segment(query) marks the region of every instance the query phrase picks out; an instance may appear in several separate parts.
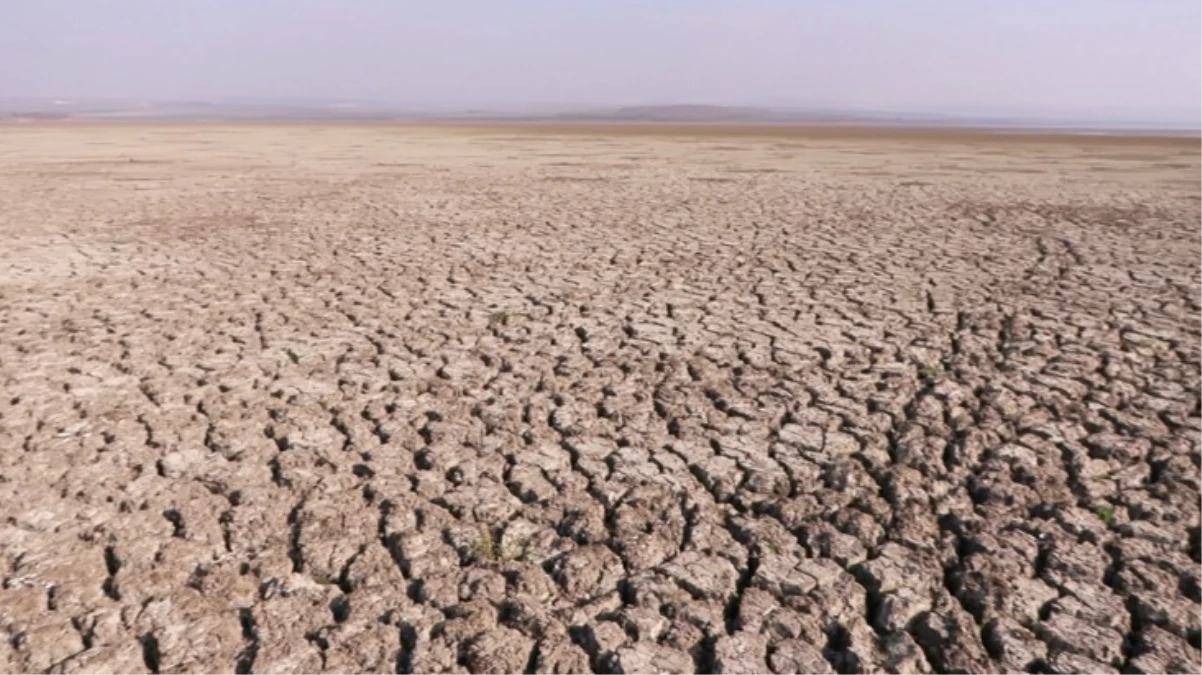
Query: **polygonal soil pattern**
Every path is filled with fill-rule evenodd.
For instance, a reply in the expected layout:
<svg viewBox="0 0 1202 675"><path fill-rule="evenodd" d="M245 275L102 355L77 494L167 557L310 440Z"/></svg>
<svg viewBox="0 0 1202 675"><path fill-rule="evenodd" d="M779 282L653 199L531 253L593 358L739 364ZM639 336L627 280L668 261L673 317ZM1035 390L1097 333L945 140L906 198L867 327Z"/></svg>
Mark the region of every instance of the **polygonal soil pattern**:
<svg viewBox="0 0 1202 675"><path fill-rule="evenodd" d="M0 672L229 672L1199 672L1200 152L1196 141L833 133L709 135L383 127L62 125L0 127Z"/></svg>

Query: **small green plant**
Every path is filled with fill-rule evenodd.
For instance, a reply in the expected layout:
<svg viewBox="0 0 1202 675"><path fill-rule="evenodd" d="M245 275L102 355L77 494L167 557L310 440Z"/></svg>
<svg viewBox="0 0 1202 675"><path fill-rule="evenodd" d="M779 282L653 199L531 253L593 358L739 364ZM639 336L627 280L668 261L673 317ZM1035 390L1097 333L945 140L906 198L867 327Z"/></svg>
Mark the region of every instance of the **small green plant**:
<svg viewBox="0 0 1202 675"><path fill-rule="evenodd" d="M501 548L496 536L491 532L485 532L475 543L472 547L472 554L475 559L479 561L495 561L501 559Z"/></svg>
<svg viewBox="0 0 1202 675"><path fill-rule="evenodd" d="M504 560L520 560L526 555L526 542L518 542L511 539L507 539L501 543L500 550L500 558Z"/></svg>
<svg viewBox="0 0 1202 675"><path fill-rule="evenodd" d="M489 327L503 326L508 325L510 314L507 310L500 310L491 313L488 318L488 323Z"/></svg>
<svg viewBox="0 0 1202 675"><path fill-rule="evenodd" d="M925 364L918 369L918 373L921 379L928 380L935 380L941 378L944 374L942 370L938 365L930 364Z"/></svg>
<svg viewBox="0 0 1202 675"><path fill-rule="evenodd" d="M781 551L775 542L767 541L765 545L766 550L773 555L780 555Z"/></svg>
<svg viewBox="0 0 1202 675"><path fill-rule="evenodd" d="M1116 511L1114 506L1110 505L1104 505L1096 508L1095 513L1103 523L1107 525L1108 527L1114 525L1116 518Z"/></svg>

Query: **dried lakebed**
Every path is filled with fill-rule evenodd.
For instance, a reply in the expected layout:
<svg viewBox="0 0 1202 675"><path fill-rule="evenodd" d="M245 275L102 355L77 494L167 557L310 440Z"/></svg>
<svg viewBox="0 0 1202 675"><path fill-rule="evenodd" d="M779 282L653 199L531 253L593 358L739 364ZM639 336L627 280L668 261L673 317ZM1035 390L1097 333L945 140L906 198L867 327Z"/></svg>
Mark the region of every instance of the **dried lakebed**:
<svg viewBox="0 0 1202 675"><path fill-rule="evenodd" d="M58 125L0 126L0 672L653 672L1199 671L1199 408L1199 156L1197 142L784 133L749 136L382 127Z"/></svg>

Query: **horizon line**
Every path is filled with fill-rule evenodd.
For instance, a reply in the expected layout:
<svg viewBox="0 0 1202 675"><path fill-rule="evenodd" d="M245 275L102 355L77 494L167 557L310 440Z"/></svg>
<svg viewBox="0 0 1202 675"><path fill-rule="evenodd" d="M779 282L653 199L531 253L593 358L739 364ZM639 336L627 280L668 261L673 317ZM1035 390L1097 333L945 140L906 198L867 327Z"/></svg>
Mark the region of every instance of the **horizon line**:
<svg viewBox="0 0 1202 675"><path fill-rule="evenodd" d="M1202 112L1161 114L1139 111L1069 110L1029 110L950 105L877 107L815 102L809 103L756 103L675 101L659 102L484 101L419 100L412 101L359 98L221 96L208 98L56 95L48 96L0 95L0 103L37 102L55 107L94 104L141 106L195 104L235 107L249 107L282 105L319 109L327 106L360 107L366 112L477 113L503 113L584 114L622 111L630 109L706 109L736 111L821 114L855 116L938 117L961 121L986 120L992 121L1109 124L1146 124L1202 128ZM7 110L3 112L52 112L52 110Z"/></svg>

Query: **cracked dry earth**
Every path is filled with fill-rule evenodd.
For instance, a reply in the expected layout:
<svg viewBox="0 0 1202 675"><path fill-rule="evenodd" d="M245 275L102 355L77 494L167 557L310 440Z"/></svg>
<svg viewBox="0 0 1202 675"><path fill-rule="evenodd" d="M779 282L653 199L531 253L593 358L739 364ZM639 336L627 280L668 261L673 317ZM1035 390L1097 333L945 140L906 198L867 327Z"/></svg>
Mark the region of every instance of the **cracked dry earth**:
<svg viewBox="0 0 1202 675"><path fill-rule="evenodd" d="M744 136L342 126L6 126L0 139L0 672L479 672L1199 672L1199 143L826 133Z"/></svg>

